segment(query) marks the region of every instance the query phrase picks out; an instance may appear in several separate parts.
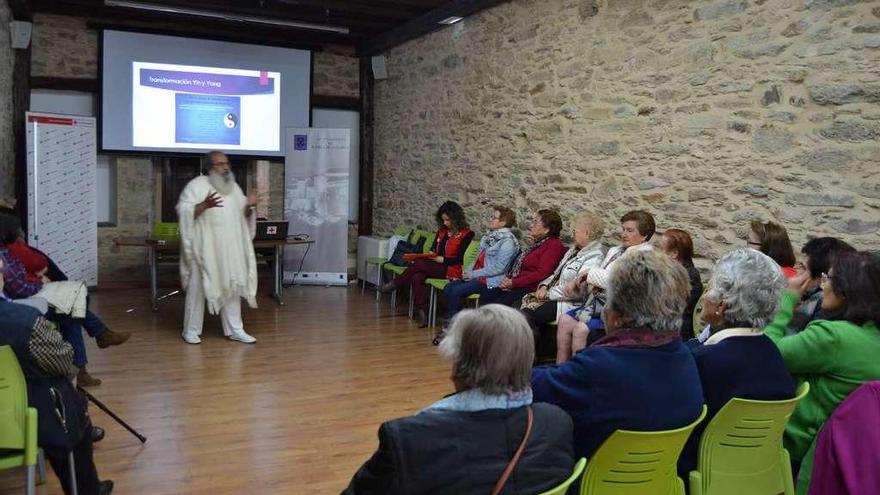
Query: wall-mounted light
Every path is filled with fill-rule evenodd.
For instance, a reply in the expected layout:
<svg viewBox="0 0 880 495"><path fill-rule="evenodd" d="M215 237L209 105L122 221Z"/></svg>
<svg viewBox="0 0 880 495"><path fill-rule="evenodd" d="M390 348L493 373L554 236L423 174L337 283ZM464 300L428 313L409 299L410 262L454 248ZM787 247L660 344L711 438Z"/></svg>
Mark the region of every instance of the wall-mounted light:
<svg viewBox="0 0 880 495"><path fill-rule="evenodd" d="M174 14L187 15L215 19L232 22L244 22L312 30L333 32L343 34L349 34L349 27L303 22L265 17L215 11L150 3L130 0L105 0L104 5L110 7L119 7Z"/></svg>
<svg viewBox="0 0 880 495"><path fill-rule="evenodd" d="M437 22L440 24L449 25L455 24L463 19L463 17L454 16L451 16Z"/></svg>

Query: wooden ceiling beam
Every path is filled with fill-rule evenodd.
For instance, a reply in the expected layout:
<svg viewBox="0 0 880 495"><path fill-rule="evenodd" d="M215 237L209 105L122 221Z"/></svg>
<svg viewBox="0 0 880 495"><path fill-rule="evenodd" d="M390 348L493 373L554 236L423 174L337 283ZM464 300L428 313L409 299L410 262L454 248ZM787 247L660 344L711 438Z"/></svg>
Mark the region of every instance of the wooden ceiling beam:
<svg viewBox="0 0 880 495"><path fill-rule="evenodd" d="M163 20L190 19L196 22L204 22L225 23L233 26L243 24L265 28L270 24L226 21L196 15L167 13L137 9L118 7L108 7L90 0L34 0L34 11L39 13L124 19ZM199 10L206 10L233 15L237 14L276 19L280 21L303 22L346 27L357 34L373 34L384 31L396 23L387 19L369 18L362 16L345 16L337 15L327 16L313 8L301 9L290 15L282 15L278 12L250 8L232 9L212 9L209 5L189 3L185 6L175 3L164 2L166 5ZM278 26L279 29L297 29L290 27Z"/></svg>
<svg viewBox="0 0 880 495"><path fill-rule="evenodd" d="M359 53L363 55L376 55L405 42L446 27L438 22L451 16L466 17L500 4L505 3L510 0L451 0L440 6L389 31L380 34L366 41L359 46Z"/></svg>

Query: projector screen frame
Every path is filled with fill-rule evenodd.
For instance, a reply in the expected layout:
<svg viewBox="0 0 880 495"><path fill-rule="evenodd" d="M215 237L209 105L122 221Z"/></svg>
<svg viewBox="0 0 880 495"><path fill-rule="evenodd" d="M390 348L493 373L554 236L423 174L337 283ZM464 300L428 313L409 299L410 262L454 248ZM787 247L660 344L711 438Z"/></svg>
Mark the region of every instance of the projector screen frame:
<svg viewBox="0 0 880 495"><path fill-rule="evenodd" d="M99 30L98 37L98 54L97 67L98 71L97 88L97 153L112 156L167 157L183 157L204 156L208 151L183 151L105 149L103 141L104 94L104 35L107 30L151 35L175 37L194 40L217 41L231 43L302 50L309 52L308 111L308 127L312 127L312 120L314 93L314 71L315 59L314 55L317 50L312 46L299 46L252 41L243 42L232 37L222 36L191 35L170 30L139 28L128 26L120 26L102 25ZM253 160L263 160L284 163L285 159L283 128L279 130L281 137L279 155L270 155L255 153L237 153L233 150L228 153L242 159ZM217 150L227 152L221 146Z"/></svg>

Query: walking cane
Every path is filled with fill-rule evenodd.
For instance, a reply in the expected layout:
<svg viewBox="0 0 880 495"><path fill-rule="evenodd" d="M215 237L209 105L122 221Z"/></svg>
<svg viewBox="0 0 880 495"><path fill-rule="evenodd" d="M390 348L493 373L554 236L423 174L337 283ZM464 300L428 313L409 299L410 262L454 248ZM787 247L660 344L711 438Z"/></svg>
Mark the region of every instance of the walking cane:
<svg viewBox="0 0 880 495"><path fill-rule="evenodd" d="M141 443L145 443L147 439L136 431L100 401L82 387L77 386L77 388L88 400L96 405L100 409L109 415L113 419L141 441Z"/></svg>

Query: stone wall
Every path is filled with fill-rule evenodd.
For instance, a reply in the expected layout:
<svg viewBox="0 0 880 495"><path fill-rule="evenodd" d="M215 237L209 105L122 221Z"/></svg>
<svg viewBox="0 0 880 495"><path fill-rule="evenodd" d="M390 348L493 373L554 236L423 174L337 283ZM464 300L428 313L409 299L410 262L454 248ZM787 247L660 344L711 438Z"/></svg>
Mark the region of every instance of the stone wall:
<svg viewBox="0 0 880 495"><path fill-rule="evenodd" d="M142 284L147 282L147 252L145 248L127 247L119 247L114 243L118 237L141 237L151 233L153 224L157 216L154 212L158 211L155 199L159 193L157 178L158 169L149 158L139 157L118 157L116 161L117 173L117 221L115 227L99 227L98 232L99 285L103 287L111 287L115 285L131 285L132 281Z"/></svg>
<svg viewBox="0 0 880 495"><path fill-rule="evenodd" d="M10 45L9 22L13 19L7 2L3 1L0 5L0 114L7 117L0 120L0 156L6 157L0 163L0 204L11 204L14 198L15 192L14 170L15 171L14 161L10 158L14 156L13 132L11 115L13 110L13 100L12 95L13 83L14 51Z"/></svg>
<svg viewBox="0 0 880 495"><path fill-rule="evenodd" d="M352 54L344 54L328 51L314 52L313 94L351 97L359 97L359 60Z"/></svg>
<svg viewBox="0 0 880 495"><path fill-rule="evenodd" d="M431 225L434 210L446 198L462 202L474 224L482 224L492 203L515 206L522 226L536 208L557 207L568 220L581 209L599 211L614 228L606 242L615 242L617 219L629 209L643 208L655 213L659 228L680 227L693 233L701 266L739 244L750 219L778 220L787 227L797 248L814 235L836 235L864 248L880 249L880 106L880 3L854 0L722 0L718 1L564 0L516 0L386 52L389 79L376 82L376 226L385 234L398 224Z"/></svg>

